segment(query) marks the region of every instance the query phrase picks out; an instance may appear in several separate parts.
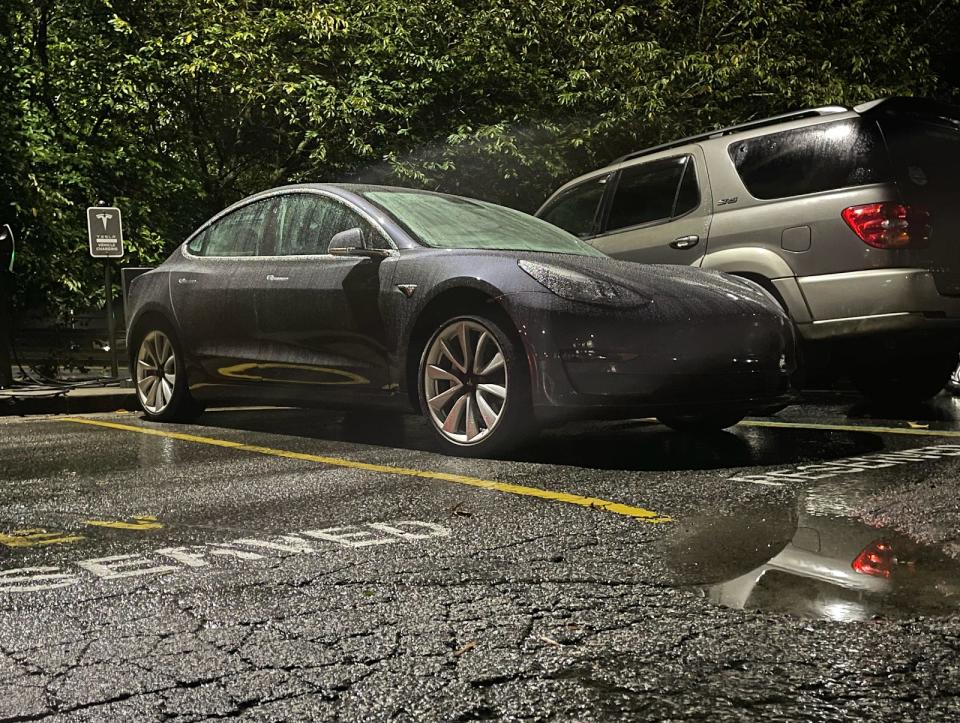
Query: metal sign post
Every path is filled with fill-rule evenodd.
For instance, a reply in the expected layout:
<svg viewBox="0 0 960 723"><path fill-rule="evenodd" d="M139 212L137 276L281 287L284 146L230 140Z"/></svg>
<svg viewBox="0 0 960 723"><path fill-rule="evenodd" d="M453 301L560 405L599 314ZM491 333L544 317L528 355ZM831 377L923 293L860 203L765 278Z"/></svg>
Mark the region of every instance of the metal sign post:
<svg viewBox="0 0 960 723"><path fill-rule="evenodd" d="M12 275L15 257L15 242L13 233L9 226L5 224L0 227L0 388L7 388L12 387L14 383L11 360L11 351L13 330L12 317L10 310L10 298L12 294Z"/></svg>
<svg viewBox="0 0 960 723"><path fill-rule="evenodd" d="M111 258L122 258L124 254L121 213L118 208L98 206L87 208L87 221L90 253L92 257L104 259L104 270L108 341L111 357L111 374L114 378L119 376L118 356L115 341L115 320L113 312L113 288Z"/></svg>

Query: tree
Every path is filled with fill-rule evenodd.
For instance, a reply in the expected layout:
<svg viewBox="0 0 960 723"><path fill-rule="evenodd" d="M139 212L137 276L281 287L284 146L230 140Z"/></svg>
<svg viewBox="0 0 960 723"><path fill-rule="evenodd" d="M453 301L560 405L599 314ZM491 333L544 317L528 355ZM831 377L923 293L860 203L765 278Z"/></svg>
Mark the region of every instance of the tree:
<svg viewBox="0 0 960 723"><path fill-rule="evenodd" d="M20 305L76 306L98 299L99 271L85 255L84 207L100 199L123 207L132 263L156 263L206 217L247 193L290 181L351 179L415 185L473 195L531 211L561 181L630 150L698 131L805 106L857 102L894 93L957 99L958 0L906 0L897 3L860 0L648 0L627 4L597 0L283 0L9 0L0 17L7 29L0 76L9 96L1 111L0 150L6 173L0 188L0 200L24 241Z"/></svg>

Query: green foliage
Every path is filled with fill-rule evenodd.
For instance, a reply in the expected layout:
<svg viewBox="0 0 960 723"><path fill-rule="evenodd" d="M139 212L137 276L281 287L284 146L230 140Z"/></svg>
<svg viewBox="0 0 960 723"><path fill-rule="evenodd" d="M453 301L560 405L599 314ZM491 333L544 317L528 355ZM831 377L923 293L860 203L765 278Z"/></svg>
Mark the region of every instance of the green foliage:
<svg viewBox="0 0 960 723"><path fill-rule="evenodd" d="M101 271L86 255L84 208L100 200L122 207L131 254L125 263L155 264L203 219L241 196L273 185L308 180L360 180L414 185L477 196L531 211L561 181L629 150L713 127L811 105L853 103L891 94L930 95L958 101L959 0L646 0L630 4L593 0L157 0L7 0L0 12L0 81L5 93L0 112L0 212L22 239L19 304L63 309L98 301Z"/></svg>

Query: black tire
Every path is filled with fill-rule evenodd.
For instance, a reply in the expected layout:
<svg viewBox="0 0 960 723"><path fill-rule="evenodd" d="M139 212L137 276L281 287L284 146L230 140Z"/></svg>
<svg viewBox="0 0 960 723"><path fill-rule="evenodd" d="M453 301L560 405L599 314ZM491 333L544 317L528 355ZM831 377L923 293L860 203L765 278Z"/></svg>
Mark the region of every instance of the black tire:
<svg viewBox="0 0 960 723"><path fill-rule="evenodd" d="M150 318L138 332L133 345L132 374L138 401L147 420L158 422L192 422L204 412L204 406L191 395L187 383L185 357L178 339L171 325L161 318ZM156 340L159 336L166 338L169 342L174 361L175 372L172 384L168 383L164 388L169 388L169 398L162 404L150 403L149 397L144 393L146 378L141 379L141 361L145 343L149 340ZM163 381L169 381L169 375L155 383L163 387Z"/></svg>
<svg viewBox="0 0 960 723"><path fill-rule="evenodd" d="M740 422L745 416L742 412L732 411L719 411L706 413L678 415L667 414L659 416L658 420L663 424L679 432L692 433L703 433L716 432L733 426Z"/></svg>
<svg viewBox="0 0 960 723"><path fill-rule="evenodd" d="M913 358L907 357L886 358L880 366L876 362L862 365L861 369L851 373L854 384L862 394L872 402L878 404L905 404L921 402L929 399L939 393L949 383L952 372L957 368L957 352L951 349Z"/></svg>
<svg viewBox="0 0 960 723"><path fill-rule="evenodd" d="M515 448L535 433L537 428L533 418L528 367L522 344L509 322L500 315L485 311L454 316L440 323L422 349L416 382L422 412L444 453L458 456L479 457L501 454ZM468 364L465 372L458 367L474 359L473 355L464 360L462 344L448 350L458 358L454 360L447 356L436 357L438 340L454 332L461 324L466 326L467 348L480 359L494 363L495 355L487 356L493 347L479 337L485 332L495 341L503 360L502 386L504 393L502 404L486 389L500 386L499 370L484 376L475 367L489 365L479 362ZM449 420L461 398L465 400L461 406L462 424L456 418L449 433L442 430L444 418ZM427 380L427 366L460 379L459 392L456 381L441 378ZM471 429L466 427L468 416L472 414L474 438L470 438ZM451 394L438 408L437 401L445 394ZM489 413L496 414L496 421L488 425Z"/></svg>

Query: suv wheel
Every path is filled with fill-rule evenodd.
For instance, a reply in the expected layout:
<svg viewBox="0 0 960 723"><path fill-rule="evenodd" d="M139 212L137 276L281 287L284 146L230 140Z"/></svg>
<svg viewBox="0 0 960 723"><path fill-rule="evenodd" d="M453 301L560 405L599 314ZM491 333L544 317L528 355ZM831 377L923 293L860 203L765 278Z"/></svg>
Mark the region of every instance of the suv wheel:
<svg viewBox="0 0 960 723"><path fill-rule="evenodd" d="M954 349L939 351L916 357L896 356L883 359L882 364L872 363L866 364L852 374L854 383L864 396L876 403L913 403L927 400L941 391L950 380L951 374L957 367L957 354Z"/></svg>

